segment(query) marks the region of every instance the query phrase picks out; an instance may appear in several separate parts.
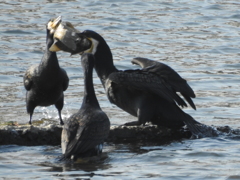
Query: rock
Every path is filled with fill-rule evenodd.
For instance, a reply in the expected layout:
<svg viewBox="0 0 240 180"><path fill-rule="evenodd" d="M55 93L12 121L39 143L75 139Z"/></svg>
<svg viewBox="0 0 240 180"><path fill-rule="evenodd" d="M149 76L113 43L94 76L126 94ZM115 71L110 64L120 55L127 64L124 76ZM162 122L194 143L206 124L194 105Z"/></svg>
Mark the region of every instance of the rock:
<svg viewBox="0 0 240 180"><path fill-rule="evenodd" d="M9 126L4 126L0 127L0 145L14 144L19 145L25 145L29 146L36 145L59 145L61 141L61 133L62 129L60 126L54 125L42 127L38 126L22 125L24 126L11 126L7 125Z"/></svg>
<svg viewBox="0 0 240 180"><path fill-rule="evenodd" d="M61 136L62 128L60 125L52 124L44 125L40 125L36 123L34 126L13 124L3 125L0 126L0 145L5 145L12 144L29 146L42 145L61 145ZM188 130L182 129L178 130L174 130L163 127L158 127L154 125L148 125L146 126L112 126L110 130L109 136L106 140L106 142L113 143L124 143L133 142L152 143L165 144L170 143L173 141L177 141L190 138L191 134ZM221 127L216 127L220 134L224 134L228 135L231 134L235 137L239 138L240 134L240 129L232 129L226 125Z"/></svg>
<svg viewBox="0 0 240 180"><path fill-rule="evenodd" d="M151 126L113 126L111 127L109 136L107 140L105 141L110 142L116 142L114 143L121 142L128 142L135 141L133 142L140 141L142 142L147 141L156 141L164 143L170 142L174 140L180 140L184 138L190 138L192 134L188 131L184 131L183 129L179 130L173 130L163 127L158 127L154 125L149 125Z"/></svg>
<svg viewBox="0 0 240 180"><path fill-rule="evenodd" d="M51 125L41 126L20 125L18 126L8 125L0 127L0 145L4 145L11 144L31 146L38 145L60 145L61 141L61 136L62 128L60 125L50 124ZM109 136L106 142L114 142L112 143L137 141L139 142L150 141L156 141L164 143L170 142L176 140L180 140L184 138L190 138L191 134L189 131L177 130L172 130L167 128L154 126L153 124L149 126L129 126L131 127L123 126L112 126L110 132Z"/></svg>

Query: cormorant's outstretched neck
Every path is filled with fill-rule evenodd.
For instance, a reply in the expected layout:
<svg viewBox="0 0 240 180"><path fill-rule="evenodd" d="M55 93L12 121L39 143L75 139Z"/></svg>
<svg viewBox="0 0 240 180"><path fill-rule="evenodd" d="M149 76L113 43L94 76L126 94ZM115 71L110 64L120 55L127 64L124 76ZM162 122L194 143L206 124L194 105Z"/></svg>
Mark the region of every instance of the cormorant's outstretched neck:
<svg viewBox="0 0 240 180"><path fill-rule="evenodd" d="M94 58L93 56L89 54L84 54L86 55L82 56L82 66L84 70L84 95L82 104L81 109L88 108L84 106L89 106L93 108L100 109L100 107L97 99L95 93L93 85L92 75L93 71L94 62Z"/></svg>
<svg viewBox="0 0 240 180"><path fill-rule="evenodd" d="M53 34L50 34L50 32L47 28L46 33L46 47L44 53L44 54L41 60L40 65L46 68L51 69L51 68L53 69L60 68L56 52L51 52L49 49L53 43L54 42L53 38Z"/></svg>
<svg viewBox="0 0 240 180"><path fill-rule="evenodd" d="M40 64L31 66L26 72L24 76L24 86L27 91L26 96L26 101L27 111L30 115L29 125L31 123L33 114L35 107L40 106L48 106L54 104L58 111L61 126L63 122L61 115L61 111L63 107L64 97L63 92L68 88L69 79L65 70L60 68L57 57L56 52L49 51L49 47L53 44L53 35L47 27L46 30L46 48ZM58 21L55 23L59 23L60 19L58 18L55 20L48 21L51 22Z"/></svg>
<svg viewBox="0 0 240 180"><path fill-rule="evenodd" d="M109 47L105 41L101 36L96 36L96 39L99 38L101 39L98 41L95 40L93 36L93 52L92 52L97 59L95 57L94 67L103 85L104 87L105 85L105 83L108 78L108 77L112 72L116 72L118 71L116 67L115 67L113 63L113 59L111 51Z"/></svg>
<svg viewBox="0 0 240 180"><path fill-rule="evenodd" d="M62 144L61 142L62 147L63 159L68 158L67 159L71 158L75 159L79 157L86 157L98 155L102 152L102 146L105 138L107 138L110 128L110 122L107 116L101 109L97 100L94 89L92 79L92 74L94 63L94 56L91 54L87 54L85 53L82 57L82 65L84 72L84 95L82 105L79 111L71 116L66 122L63 128L62 135Z"/></svg>

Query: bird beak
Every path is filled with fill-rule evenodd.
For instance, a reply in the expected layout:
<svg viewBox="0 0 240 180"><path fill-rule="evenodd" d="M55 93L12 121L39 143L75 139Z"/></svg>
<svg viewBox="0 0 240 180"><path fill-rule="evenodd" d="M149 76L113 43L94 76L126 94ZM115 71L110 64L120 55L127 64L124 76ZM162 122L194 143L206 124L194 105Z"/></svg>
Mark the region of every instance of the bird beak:
<svg viewBox="0 0 240 180"><path fill-rule="evenodd" d="M50 33L53 34L61 22L62 21L62 17L60 16L55 19L49 21L47 25L47 29L50 30Z"/></svg>
<svg viewBox="0 0 240 180"><path fill-rule="evenodd" d="M61 23L62 17L60 16L58 17L53 21L52 26L54 28L55 28Z"/></svg>

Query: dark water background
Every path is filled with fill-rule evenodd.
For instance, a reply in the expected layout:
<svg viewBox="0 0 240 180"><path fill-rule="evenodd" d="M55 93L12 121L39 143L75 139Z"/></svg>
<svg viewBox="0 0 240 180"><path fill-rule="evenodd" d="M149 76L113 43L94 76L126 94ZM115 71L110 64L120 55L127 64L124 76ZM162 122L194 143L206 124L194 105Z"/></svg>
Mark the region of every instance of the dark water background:
<svg viewBox="0 0 240 180"><path fill-rule="evenodd" d="M22 82L24 72L29 66L40 62L45 46L45 25L49 19L61 15L63 20L72 22L78 30L93 29L105 38L112 50L115 65L120 69L138 68L130 63L131 58L140 56L160 61L169 65L186 78L198 97L194 101L197 107L197 112L189 108L184 109L197 120L208 125L229 126L236 129L240 127L240 85L239 81L240 69L239 49L240 3L236 0L204 0L170 0L129 0L125 1L113 0L95 1L91 0L81 1L39 1L35 0L17 1L2 0L0 6L0 123L5 123L9 121L16 121L20 124L26 124L29 119L25 109L25 90ZM155 144L106 144L104 156L95 162L89 163L80 163L73 165L59 164L54 160L61 152L60 147L42 146L33 147L15 146L0 146L0 177L12 179L31 179L35 178L44 179L75 179L79 178L106 179L134 179L139 178L160 179L240 179L240 148L238 136L227 135L216 138L206 138L194 140L186 140L165 145ZM62 114L65 119L78 110L81 104L83 92L82 69L80 65L80 57L76 55L71 57L67 53L59 52L58 56L60 64L67 72L70 78L70 85L65 94L65 104ZM108 114L112 124L120 124L136 119L129 115L108 102L103 89L95 73L94 80L97 97L103 110ZM53 107L37 107L32 120L51 119L58 123L57 110Z"/></svg>

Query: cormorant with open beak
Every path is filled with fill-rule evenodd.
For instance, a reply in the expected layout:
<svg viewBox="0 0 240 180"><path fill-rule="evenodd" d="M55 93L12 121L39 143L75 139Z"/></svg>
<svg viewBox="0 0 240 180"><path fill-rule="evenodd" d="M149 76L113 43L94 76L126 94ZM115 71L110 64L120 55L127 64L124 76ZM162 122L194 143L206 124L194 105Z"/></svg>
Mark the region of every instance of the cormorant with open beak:
<svg viewBox="0 0 240 180"><path fill-rule="evenodd" d="M40 64L34 65L29 68L26 72L24 76L24 86L27 91L26 96L26 105L27 111L30 115L29 125L31 124L33 114L35 107L40 106L48 106L53 105L57 108L61 125L64 125L61 115L61 111L63 107L64 103L64 96L63 92L68 88L69 79L65 70L60 68L56 52L51 52L49 49L52 45L54 41L54 31L52 31L52 27L58 26L61 21L61 17L57 18L49 21L46 26L46 48Z"/></svg>

